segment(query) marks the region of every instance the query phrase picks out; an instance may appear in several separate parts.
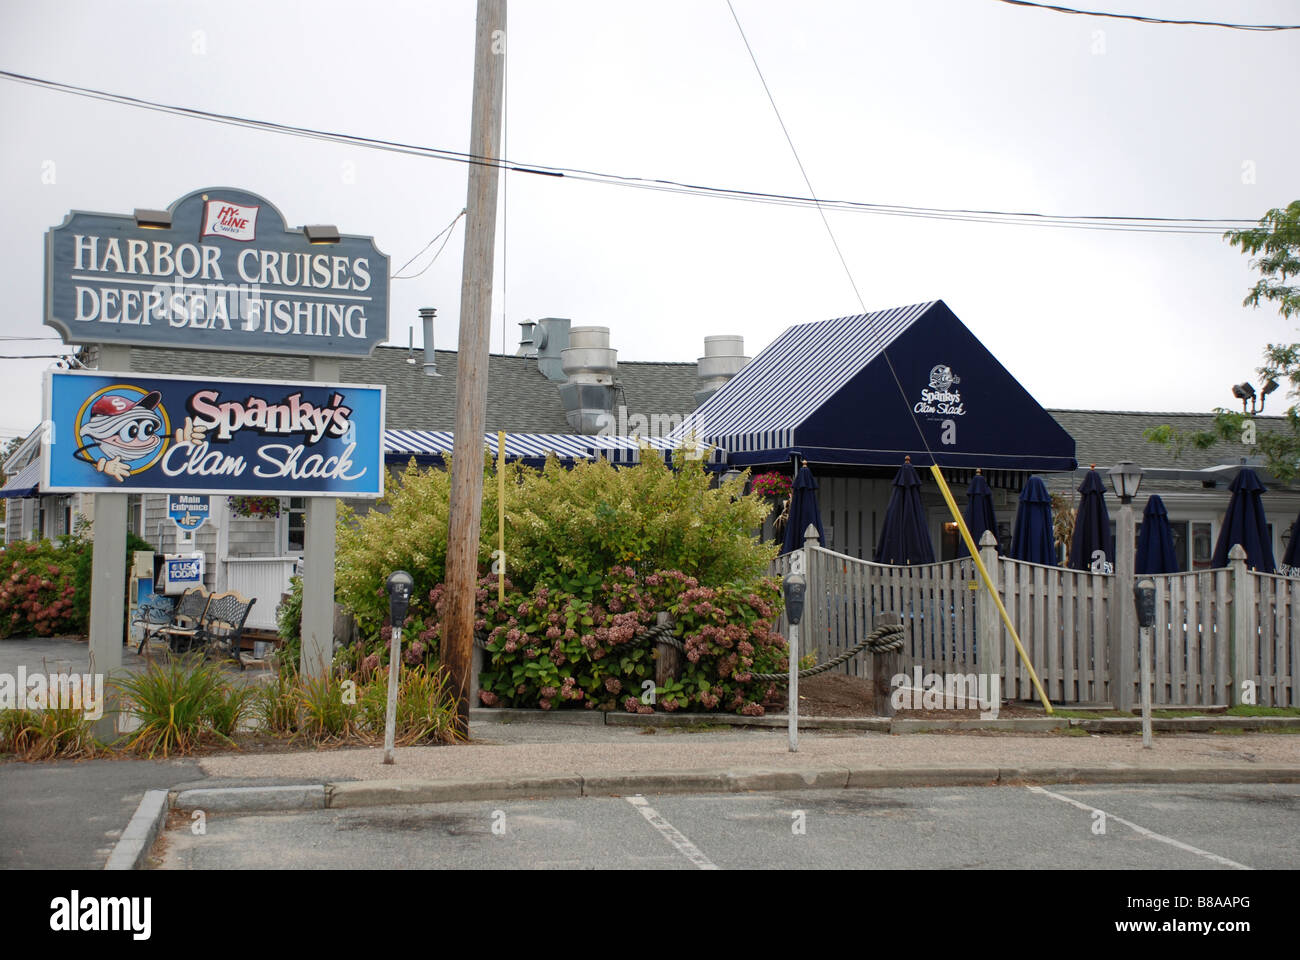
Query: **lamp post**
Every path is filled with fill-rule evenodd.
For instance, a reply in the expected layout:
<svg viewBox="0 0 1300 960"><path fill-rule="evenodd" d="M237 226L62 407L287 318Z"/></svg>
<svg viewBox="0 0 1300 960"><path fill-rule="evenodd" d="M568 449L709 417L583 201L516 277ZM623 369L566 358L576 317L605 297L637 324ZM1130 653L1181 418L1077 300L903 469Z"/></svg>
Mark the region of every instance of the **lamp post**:
<svg viewBox="0 0 1300 960"><path fill-rule="evenodd" d="M1108 472L1116 496L1120 499L1121 507L1117 517L1115 555L1115 589L1112 595L1119 609L1120 626L1116 645L1112 647L1112 699L1117 710L1131 710L1134 699L1134 669L1137 641L1136 610L1126 599L1133 596L1135 573L1135 522L1132 504L1140 486L1142 475L1142 468L1131 461L1121 461Z"/></svg>

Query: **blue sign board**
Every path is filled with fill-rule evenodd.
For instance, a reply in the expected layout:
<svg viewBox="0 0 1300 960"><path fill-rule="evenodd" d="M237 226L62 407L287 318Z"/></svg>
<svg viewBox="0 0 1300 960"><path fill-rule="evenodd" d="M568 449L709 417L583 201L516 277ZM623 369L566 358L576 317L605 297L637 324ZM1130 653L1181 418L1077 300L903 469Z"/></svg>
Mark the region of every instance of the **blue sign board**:
<svg viewBox="0 0 1300 960"><path fill-rule="evenodd" d="M191 557L169 558L164 561L166 568L165 575L168 583L173 587L178 586L192 586L201 585L203 569L201 556Z"/></svg>
<svg viewBox="0 0 1300 960"><path fill-rule="evenodd" d="M375 498L383 495L383 427L385 388L381 385L263 382L248 380L148 376L126 373L46 371L45 415L49 428L42 489L54 492L184 493Z"/></svg>
<svg viewBox="0 0 1300 960"><path fill-rule="evenodd" d="M74 212L46 235L46 321L69 343L107 343L301 355L366 356L388 336L389 261L369 237L339 235L333 228L288 227L281 212L259 195L231 188L205 188L179 199L166 211L138 211L133 215Z"/></svg>
<svg viewBox="0 0 1300 960"><path fill-rule="evenodd" d="M191 533L201 527L210 516L210 499L207 495L185 494L174 494L168 497L168 513L170 518L181 531Z"/></svg>

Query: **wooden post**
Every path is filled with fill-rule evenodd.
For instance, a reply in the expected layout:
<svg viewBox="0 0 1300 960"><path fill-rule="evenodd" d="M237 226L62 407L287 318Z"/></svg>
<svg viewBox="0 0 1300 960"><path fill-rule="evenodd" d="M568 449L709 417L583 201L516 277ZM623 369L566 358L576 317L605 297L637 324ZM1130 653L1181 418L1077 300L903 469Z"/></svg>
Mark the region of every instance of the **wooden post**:
<svg viewBox="0 0 1300 960"><path fill-rule="evenodd" d="M1243 682L1254 679L1253 662L1253 645L1250 641L1252 618L1253 592L1250 572L1246 566L1247 553L1241 544L1234 544L1228 554L1231 578L1232 614L1231 642L1228 651L1228 702L1232 707L1243 703Z"/></svg>
<svg viewBox="0 0 1300 960"><path fill-rule="evenodd" d="M989 695L993 702L990 711L995 719L999 711L1002 693L1006 686L1002 680L1002 665L1003 633L1001 620L994 599L977 578L973 583L976 587L976 616L979 671L988 677ZM980 558L995 588L1000 582L1000 571L998 566L997 539L991 531L985 530L979 542ZM994 677L997 685L994 691Z"/></svg>
<svg viewBox="0 0 1300 960"><path fill-rule="evenodd" d="M91 596L89 624L89 644L90 672L104 676L106 692L114 674L121 672L125 625L124 586L126 582L126 532L128 495L124 493L104 492L94 494ZM113 372L128 372L130 368L130 347L113 344L98 344L98 370ZM94 725L94 734L103 740L113 740L117 734L116 697L105 706L104 716ZM50 456L47 448L42 455Z"/></svg>
<svg viewBox="0 0 1300 960"><path fill-rule="evenodd" d="M299 671L302 678L321 678L327 675L333 658L334 626L335 544L337 501L332 497L308 497L305 502L304 533L303 599L301 621L301 641ZM312 358L309 377L315 381L337 383L340 378L340 362L333 358Z"/></svg>
<svg viewBox="0 0 1300 960"><path fill-rule="evenodd" d="M1112 702L1116 710L1131 711L1135 705L1137 628L1136 611L1134 607L1135 561L1134 513L1131 503L1121 505L1116 524L1115 573L1111 580L1111 604L1112 618L1117 616L1118 628L1112 635L1109 660Z"/></svg>
<svg viewBox="0 0 1300 960"><path fill-rule="evenodd" d="M681 668L681 654L675 647L660 640L657 645L655 669L655 679L656 685L662 687L667 680L676 680L680 674ZM657 626L661 626L669 622L669 616L666 612L657 613Z"/></svg>
<svg viewBox="0 0 1300 960"><path fill-rule="evenodd" d="M498 182L497 166L481 162L469 166L467 209L457 366L457 394L446 562L447 603L443 655L457 699L457 732L468 737L472 641L482 498L483 452ZM498 158L500 150L506 11L505 0L478 0L470 152L477 157Z"/></svg>
<svg viewBox="0 0 1300 960"><path fill-rule="evenodd" d="M878 717L891 717L895 715L892 695L893 691L892 678L900 673L901 656L900 651L895 650L885 653L872 653L870 659L871 679L873 698L873 714ZM896 615L887 615L879 618L874 622L874 627L897 624L901 622Z"/></svg>

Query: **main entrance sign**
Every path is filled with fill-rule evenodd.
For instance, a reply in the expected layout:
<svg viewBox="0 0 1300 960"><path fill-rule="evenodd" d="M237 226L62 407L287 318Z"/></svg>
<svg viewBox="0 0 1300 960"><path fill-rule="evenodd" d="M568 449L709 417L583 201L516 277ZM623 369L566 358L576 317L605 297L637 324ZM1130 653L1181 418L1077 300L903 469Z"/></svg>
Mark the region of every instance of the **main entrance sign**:
<svg viewBox="0 0 1300 960"><path fill-rule="evenodd" d="M262 197L232 188L205 188L179 199L166 212L123 215L74 212L46 235L46 321L69 343L105 343L302 355L365 356L388 337L389 261L369 237L342 236L330 228L288 228L280 211Z"/></svg>
<svg viewBox="0 0 1300 960"><path fill-rule="evenodd" d="M383 386L141 376L128 373L46 371L45 403L50 439L44 457L44 488L51 492L198 493L375 498L383 495Z"/></svg>

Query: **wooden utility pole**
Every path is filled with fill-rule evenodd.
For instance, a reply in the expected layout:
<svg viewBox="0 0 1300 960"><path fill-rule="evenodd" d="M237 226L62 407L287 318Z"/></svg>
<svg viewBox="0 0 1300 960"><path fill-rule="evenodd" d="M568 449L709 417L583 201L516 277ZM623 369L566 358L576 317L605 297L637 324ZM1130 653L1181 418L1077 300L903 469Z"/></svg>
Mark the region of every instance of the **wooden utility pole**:
<svg viewBox="0 0 1300 960"><path fill-rule="evenodd" d="M442 657L458 699L458 730L467 736L471 688L471 662L482 495L482 478L498 183L496 164L473 162L469 165L466 233L464 253L457 368L457 395L445 577L447 596ZM497 159L500 151L505 49L506 0L478 0L470 151L474 157Z"/></svg>

